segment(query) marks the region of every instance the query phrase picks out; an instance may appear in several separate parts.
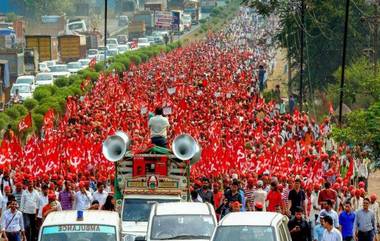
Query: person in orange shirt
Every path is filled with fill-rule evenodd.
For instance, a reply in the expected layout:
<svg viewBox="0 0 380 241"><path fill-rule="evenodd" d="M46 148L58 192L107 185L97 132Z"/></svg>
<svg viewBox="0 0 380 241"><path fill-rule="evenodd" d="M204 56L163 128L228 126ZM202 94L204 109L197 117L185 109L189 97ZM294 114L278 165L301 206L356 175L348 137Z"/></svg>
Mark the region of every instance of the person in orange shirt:
<svg viewBox="0 0 380 241"><path fill-rule="evenodd" d="M272 182L270 186L271 189L268 194L266 199L267 205L267 211L271 212L275 212L277 206L281 206L282 202L282 196L280 192L278 191L277 184L276 182Z"/></svg>
<svg viewBox="0 0 380 241"><path fill-rule="evenodd" d="M43 207L42 211L43 217L43 219L45 219L49 213L56 211L62 211L62 208L59 202L57 201L56 200L56 195L53 193L52 193L48 195L48 201L49 203Z"/></svg>

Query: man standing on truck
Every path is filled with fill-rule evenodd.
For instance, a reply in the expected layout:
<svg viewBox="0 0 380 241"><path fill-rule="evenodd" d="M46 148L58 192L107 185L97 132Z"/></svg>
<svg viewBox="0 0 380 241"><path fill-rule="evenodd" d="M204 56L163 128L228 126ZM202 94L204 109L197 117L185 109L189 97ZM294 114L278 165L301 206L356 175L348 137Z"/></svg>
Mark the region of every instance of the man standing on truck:
<svg viewBox="0 0 380 241"><path fill-rule="evenodd" d="M168 120L167 117L163 117L163 110L160 106L155 109L155 116L150 118L148 124L148 125L150 129L151 140L154 145L162 147L167 148L167 129L170 125Z"/></svg>

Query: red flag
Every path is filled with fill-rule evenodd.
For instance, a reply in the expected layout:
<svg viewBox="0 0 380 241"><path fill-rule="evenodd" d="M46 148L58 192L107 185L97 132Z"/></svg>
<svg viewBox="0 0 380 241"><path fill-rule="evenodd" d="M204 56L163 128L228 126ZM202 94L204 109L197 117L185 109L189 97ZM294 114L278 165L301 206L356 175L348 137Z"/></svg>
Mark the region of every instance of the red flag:
<svg viewBox="0 0 380 241"><path fill-rule="evenodd" d="M331 100L329 103L329 114L332 115L334 114L334 111L333 106Z"/></svg>
<svg viewBox="0 0 380 241"><path fill-rule="evenodd" d="M54 116L55 118L54 110L52 109L50 109L45 113L44 117L43 122L45 129L48 128L52 128L54 124Z"/></svg>
<svg viewBox="0 0 380 241"><path fill-rule="evenodd" d="M90 77L88 77L84 80L83 80L80 86L81 90L84 91L84 90L90 83Z"/></svg>
<svg viewBox="0 0 380 241"><path fill-rule="evenodd" d="M92 70L96 69L95 68L96 62L96 58L95 57L92 59L91 60L89 63L89 68Z"/></svg>
<svg viewBox="0 0 380 241"><path fill-rule="evenodd" d="M32 125L32 117L30 112L28 115L27 115L20 121L18 126L19 132L21 132L31 127Z"/></svg>

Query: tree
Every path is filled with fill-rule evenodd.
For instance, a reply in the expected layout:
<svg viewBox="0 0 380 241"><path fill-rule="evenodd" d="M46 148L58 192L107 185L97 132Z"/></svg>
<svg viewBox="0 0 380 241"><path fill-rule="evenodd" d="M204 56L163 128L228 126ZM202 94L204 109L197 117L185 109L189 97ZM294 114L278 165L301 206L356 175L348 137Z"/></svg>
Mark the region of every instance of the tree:
<svg viewBox="0 0 380 241"><path fill-rule="evenodd" d="M342 53L344 23L345 5L345 1L339 0L319 1L305 0L306 9L305 12L305 21L303 29L305 33L305 47L304 51L305 67L305 91L313 92L316 89L324 89L330 83L335 83L336 81L333 74L340 65ZM267 14L276 13L280 19L280 29L277 38L281 46L288 49L288 53L290 58L295 61L296 66L299 66L300 52L300 38L301 24L299 0L290 1L272 0L266 2L258 0L250 0L249 5L256 7L260 13ZM367 35L370 31L369 26L362 21L363 13L367 15L371 15L371 7L362 0L355 0L355 6L350 9L349 27L347 57L347 62L349 63L358 57L362 56L362 50L368 47ZM288 84L297 86L298 81L294 81ZM298 80L298 75L293 77Z"/></svg>
<svg viewBox="0 0 380 241"><path fill-rule="evenodd" d="M27 9L32 15L36 19L43 15L61 15L73 11L73 5L75 1L73 0L48 0L50 1L42 0L23 0L25 3Z"/></svg>

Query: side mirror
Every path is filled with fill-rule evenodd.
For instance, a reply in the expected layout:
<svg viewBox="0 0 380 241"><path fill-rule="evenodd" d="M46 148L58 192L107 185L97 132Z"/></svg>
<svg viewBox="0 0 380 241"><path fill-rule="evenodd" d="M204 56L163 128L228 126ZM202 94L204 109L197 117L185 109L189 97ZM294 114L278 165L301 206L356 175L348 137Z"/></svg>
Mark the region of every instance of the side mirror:
<svg viewBox="0 0 380 241"><path fill-rule="evenodd" d="M135 241L146 241L146 238L143 236L137 236L135 239Z"/></svg>

